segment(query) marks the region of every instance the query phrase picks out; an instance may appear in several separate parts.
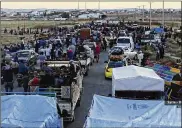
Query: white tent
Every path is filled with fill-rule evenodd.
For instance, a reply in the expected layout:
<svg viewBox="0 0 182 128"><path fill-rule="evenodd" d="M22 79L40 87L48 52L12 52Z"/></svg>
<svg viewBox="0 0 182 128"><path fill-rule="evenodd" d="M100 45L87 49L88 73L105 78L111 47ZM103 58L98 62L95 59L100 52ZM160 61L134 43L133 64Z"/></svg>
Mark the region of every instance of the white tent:
<svg viewBox="0 0 182 128"><path fill-rule="evenodd" d="M119 90L136 91L164 91L164 80L157 75L152 69L149 69L141 67L130 65L132 66L127 66L116 68L113 69L112 78L112 95L115 96L115 91Z"/></svg>
<svg viewBox="0 0 182 128"><path fill-rule="evenodd" d="M173 105L165 105L164 101L140 100L116 99L118 98L115 98L107 97L96 95L94 95L92 103L89 114L85 123L85 128L102 128L100 127L108 128L115 127L123 128L121 127L127 128L125 127L140 128L155 128L153 127L162 128L173 128L171 127L177 128L181 126L181 108L177 108L177 106Z"/></svg>

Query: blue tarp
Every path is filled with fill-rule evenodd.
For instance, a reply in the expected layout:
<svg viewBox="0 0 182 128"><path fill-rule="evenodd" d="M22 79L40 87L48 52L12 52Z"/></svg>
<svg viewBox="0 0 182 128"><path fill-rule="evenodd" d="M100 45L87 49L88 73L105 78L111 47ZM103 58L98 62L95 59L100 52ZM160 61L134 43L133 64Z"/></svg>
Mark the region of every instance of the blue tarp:
<svg viewBox="0 0 182 128"><path fill-rule="evenodd" d="M120 128L124 127L125 128L129 127L136 128L155 128L153 127L160 128L181 128L181 108L177 108L177 106L175 105L165 105L164 101L156 100L140 100L120 99L114 98L101 96L97 95L94 95L91 107L89 113L89 114L85 123L85 128L107 128L116 127Z"/></svg>
<svg viewBox="0 0 182 128"><path fill-rule="evenodd" d="M10 95L6 96L1 96L1 121L3 128L16 127L28 128L32 127L37 128L53 128L51 127L57 128L61 128L61 125L59 116L57 112L57 110L56 99L53 97L49 97L37 95Z"/></svg>
<svg viewBox="0 0 182 128"><path fill-rule="evenodd" d="M159 34L162 33L164 33L164 29L162 28L153 28L152 31Z"/></svg>

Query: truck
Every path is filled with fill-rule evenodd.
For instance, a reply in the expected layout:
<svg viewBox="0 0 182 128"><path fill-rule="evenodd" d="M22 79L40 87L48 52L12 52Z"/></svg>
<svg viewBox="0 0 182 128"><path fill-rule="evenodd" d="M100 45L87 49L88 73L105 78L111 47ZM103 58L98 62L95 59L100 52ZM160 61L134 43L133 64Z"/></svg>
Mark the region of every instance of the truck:
<svg viewBox="0 0 182 128"><path fill-rule="evenodd" d="M66 121L73 122L75 118L75 114L74 112L76 108L80 106L81 98L81 96L83 92L83 75L81 69L81 65L79 61L74 61L74 62L76 65L77 72L77 76L73 79L72 80L69 74L69 61L46 61L46 62L51 69L53 69L53 72L56 71L60 70L59 76L60 74L65 82L59 87L53 87L45 89L41 88L39 88L39 91L43 90L42 89L52 93L56 93L57 101L64 121Z"/></svg>
<svg viewBox="0 0 182 128"><path fill-rule="evenodd" d="M85 40L86 39L90 38L91 33L91 29L89 28L83 28L79 30L79 32L81 39Z"/></svg>

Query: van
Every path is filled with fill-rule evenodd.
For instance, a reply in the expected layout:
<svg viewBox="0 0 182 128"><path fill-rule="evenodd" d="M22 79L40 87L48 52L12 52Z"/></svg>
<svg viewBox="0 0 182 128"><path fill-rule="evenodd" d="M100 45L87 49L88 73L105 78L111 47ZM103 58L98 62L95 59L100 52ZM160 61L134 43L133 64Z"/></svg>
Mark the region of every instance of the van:
<svg viewBox="0 0 182 128"><path fill-rule="evenodd" d="M117 46L121 47L125 50L129 49L134 50L134 42L132 38L133 37L119 37L116 42Z"/></svg>

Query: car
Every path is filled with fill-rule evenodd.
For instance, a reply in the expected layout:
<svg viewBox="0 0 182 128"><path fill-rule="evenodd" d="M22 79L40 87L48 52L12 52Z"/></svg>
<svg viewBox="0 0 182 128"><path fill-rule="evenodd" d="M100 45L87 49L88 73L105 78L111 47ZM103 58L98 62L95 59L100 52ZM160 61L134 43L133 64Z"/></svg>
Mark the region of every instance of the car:
<svg viewBox="0 0 182 128"><path fill-rule="evenodd" d="M124 60L122 61L113 61L109 60L109 62L106 61L104 62L108 64L105 66L105 79L111 79L112 77L112 69L114 68L126 66L129 65L126 63L128 62Z"/></svg>
<svg viewBox="0 0 182 128"><path fill-rule="evenodd" d="M111 48L108 52L108 57L111 55L112 51L117 50L123 50L125 56L126 56L130 59L132 60L137 59L137 52L133 50L126 48L124 49L120 46L115 46Z"/></svg>
<svg viewBox="0 0 182 128"><path fill-rule="evenodd" d="M138 25L137 24L133 24L132 27L133 28L138 28Z"/></svg>
<svg viewBox="0 0 182 128"><path fill-rule="evenodd" d="M123 48L123 49L128 48L129 48L133 50L134 48L134 42L132 38L133 37L128 36L130 37L124 36L126 37L118 37L118 38L116 42L117 46L119 46Z"/></svg>
<svg viewBox="0 0 182 128"><path fill-rule="evenodd" d="M161 39L159 35L155 34L146 34L148 35L144 35L141 39L141 43L144 44L146 44L151 42L152 43L158 43L156 42L161 43Z"/></svg>
<svg viewBox="0 0 182 128"><path fill-rule="evenodd" d="M33 50L21 50L15 53L15 55L17 55L19 61L27 62L31 59L39 55Z"/></svg>

